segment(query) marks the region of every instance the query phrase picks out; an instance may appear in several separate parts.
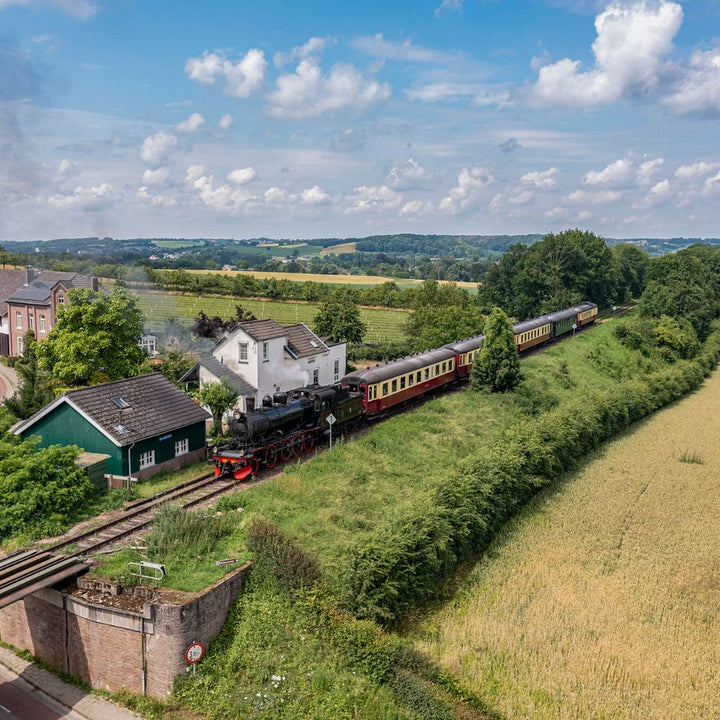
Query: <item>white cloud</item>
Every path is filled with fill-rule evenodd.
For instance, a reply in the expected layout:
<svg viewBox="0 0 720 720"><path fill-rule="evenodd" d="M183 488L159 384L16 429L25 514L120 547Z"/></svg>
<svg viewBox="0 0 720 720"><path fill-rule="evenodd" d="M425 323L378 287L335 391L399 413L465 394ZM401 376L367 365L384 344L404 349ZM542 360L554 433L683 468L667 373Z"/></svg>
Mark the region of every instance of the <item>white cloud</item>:
<svg viewBox="0 0 720 720"><path fill-rule="evenodd" d="M97 4L88 0L0 0L0 10L14 6L24 6L37 8L50 7L58 10L77 19L83 20L87 20L93 17L98 11Z"/></svg>
<svg viewBox="0 0 720 720"><path fill-rule="evenodd" d="M186 61L185 71L189 78L204 84L213 84L220 78L225 79L225 93L238 98L246 98L261 87L267 65L263 51L256 49L250 49L242 59L234 63L219 53L205 51L201 58L190 58Z"/></svg>
<svg viewBox="0 0 720 720"><path fill-rule="evenodd" d="M537 104L566 107L584 107L614 102L632 93L651 93L657 89L664 58L673 48L672 40L679 30L683 19L683 11L678 3L666 0L653 3L642 0L626 6L616 2L609 5L595 20L597 36L592 45L595 61L594 69L584 72L580 72L580 62L566 58L540 69L537 82L533 88L533 96Z"/></svg>
<svg viewBox="0 0 720 720"><path fill-rule="evenodd" d="M720 46L708 51L697 51L692 54L687 65L668 96L663 99L663 103L674 113L682 115L693 114L709 116L715 116L720 114Z"/></svg>
<svg viewBox="0 0 720 720"><path fill-rule="evenodd" d="M716 162L710 162L703 161L693 164L680 166L675 172L676 178L680 180L688 180L698 178L707 175L712 172L717 168L720 167L720 163Z"/></svg>
<svg viewBox="0 0 720 720"><path fill-rule="evenodd" d="M400 216L419 216L428 214L434 211L432 204L424 201L416 200L405 202L400 211Z"/></svg>
<svg viewBox="0 0 720 720"><path fill-rule="evenodd" d="M165 164L170 153L177 145L177 138L172 134L161 131L146 138L143 143L140 153L142 160L153 169Z"/></svg>
<svg viewBox="0 0 720 720"><path fill-rule="evenodd" d="M353 195L349 198L351 205L344 211L348 214L370 212L379 212L393 210L399 207L402 202L402 196L387 186L388 185L370 187L364 186L356 188Z"/></svg>
<svg viewBox="0 0 720 720"><path fill-rule="evenodd" d="M137 191L136 195L139 202L143 204L149 204L155 207L166 208L171 208L178 205L178 199L174 196L161 194L153 195L150 193L147 186L141 186Z"/></svg>
<svg viewBox="0 0 720 720"><path fill-rule="evenodd" d="M720 171L715 176L706 178L706 179L703 185L702 194L706 196L714 194L720 190Z"/></svg>
<svg viewBox="0 0 720 720"><path fill-rule="evenodd" d="M433 174L418 164L413 158L410 158L402 164L392 167L387 176L387 184L395 190L404 190L425 188L434 178Z"/></svg>
<svg viewBox="0 0 720 720"><path fill-rule="evenodd" d="M317 184L312 187L304 190L300 194L300 201L306 205L322 205L327 204L330 200L330 196L321 188Z"/></svg>
<svg viewBox="0 0 720 720"><path fill-rule="evenodd" d="M372 36L361 36L354 41L354 46L366 54L386 60L419 62L428 63L443 63L451 61L451 57L442 52L413 45L409 39L399 42L393 42L385 39L382 33L378 33Z"/></svg>
<svg viewBox="0 0 720 720"><path fill-rule="evenodd" d="M201 177L205 172L205 167L201 165L192 165L187 168L186 175L186 185L191 186L194 181Z"/></svg>
<svg viewBox="0 0 720 720"><path fill-rule="evenodd" d="M234 119L231 115L226 113L220 119L218 123L219 127L224 130L228 130L234 123Z"/></svg>
<svg viewBox="0 0 720 720"><path fill-rule="evenodd" d="M520 181L522 184L529 185L538 189L549 189L556 186L557 182L556 176L558 175L559 169L554 166L545 171L537 171L527 173L521 176Z"/></svg>
<svg viewBox="0 0 720 720"><path fill-rule="evenodd" d="M239 185L247 184L256 178L256 172L251 166L239 169L235 169L228 174L226 179L234 184Z"/></svg>
<svg viewBox="0 0 720 720"><path fill-rule="evenodd" d="M371 105L386 100L390 94L390 86L386 83L380 83L373 79L366 79L352 64L336 64L328 76L323 76L319 65L315 59L306 59L299 63L295 73L283 75L276 81L276 90L269 95L270 113L281 118L316 118L327 112L349 109L359 112Z"/></svg>
<svg viewBox="0 0 720 720"><path fill-rule="evenodd" d="M608 190L589 191L581 190L577 190L565 197L567 200L572 202L590 204L602 204L616 201L622 197L622 192L618 191Z"/></svg>
<svg viewBox="0 0 720 720"><path fill-rule="evenodd" d="M647 186L651 181L652 177L655 173L664 163L664 158L655 158L650 160L649 160L642 163L637 170L636 174L638 182L641 186Z"/></svg>
<svg viewBox="0 0 720 720"><path fill-rule="evenodd" d="M488 170L482 167L474 167L470 169L463 168L459 174L457 186L451 189L446 197L440 201L439 209L455 214L460 212L475 202L480 191L484 189L494 182L494 178Z"/></svg>
<svg viewBox="0 0 720 720"><path fill-rule="evenodd" d="M409 100L417 100L428 103L457 101L463 99L469 99L475 106L484 107L495 105L502 108L512 104L512 97L510 92L506 89L466 83L437 82L404 91Z"/></svg>
<svg viewBox="0 0 720 720"><path fill-rule="evenodd" d="M442 0L442 3L437 7L435 11L435 15L438 16L444 11L451 12L461 12L464 4L464 0Z"/></svg>
<svg viewBox="0 0 720 720"><path fill-rule="evenodd" d="M80 167L78 163L69 159L65 158L58 163L57 174L58 179L65 179L76 176L80 174Z"/></svg>
<svg viewBox="0 0 720 720"><path fill-rule="evenodd" d="M147 169L144 171L141 182L145 185L160 186L164 186L168 184L170 180L170 170L166 167L162 167L155 170Z"/></svg>
<svg viewBox="0 0 720 720"><path fill-rule="evenodd" d="M289 53L276 52L273 58L275 66L279 68L290 62L304 59L320 53L329 44L334 42L332 38L311 37L304 45L294 47Z"/></svg>
<svg viewBox="0 0 720 720"><path fill-rule="evenodd" d="M627 184L634 176L632 162L626 158L622 158L608 165L601 171L590 171L583 177L583 183L590 186L603 185L612 185L617 186Z"/></svg>
<svg viewBox="0 0 720 720"><path fill-rule="evenodd" d="M96 211L109 207L112 203L112 186L107 183L102 183L101 185L88 188L79 186L74 189L73 193L64 195L58 194L52 196L47 199L47 204L53 208L59 210L73 208L78 208L84 211Z"/></svg>
<svg viewBox="0 0 720 720"><path fill-rule="evenodd" d="M175 126L175 131L182 133L194 133L205 124L205 118L199 113L193 113L184 121Z"/></svg>
<svg viewBox="0 0 720 720"><path fill-rule="evenodd" d="M639 202L633 205L634 208L646 208L667 203L673 192L670 183L668 179L664 179L656 184L650 189L645 197Z"/></svg>

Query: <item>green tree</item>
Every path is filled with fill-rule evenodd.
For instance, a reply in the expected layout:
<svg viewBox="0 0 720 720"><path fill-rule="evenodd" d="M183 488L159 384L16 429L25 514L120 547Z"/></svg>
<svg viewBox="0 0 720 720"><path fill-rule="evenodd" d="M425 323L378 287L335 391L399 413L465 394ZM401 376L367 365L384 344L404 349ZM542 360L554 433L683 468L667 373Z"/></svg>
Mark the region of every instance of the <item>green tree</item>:
<svg viewBox="0 0 720 720"><path fill-rule="evenodd" d="M16 362L14 367L21 379L21 384L12 397L5 400L4 406L20 419L28 418L52 400L54 396L51 386L51 377L39 367L37 357L37 344L34 333L31 329L25 336L23 356Z"/></svg>
<svg viewBox="0 0 720 720"><path fill-rule="evenodd" d="M222 433L222 419L223 415L234 403L238 396L237 391L224 381L209 384L204 386L197 394L198 400L211 411L213 419L213 426L211 430L211 434L216 435Z"/></svg>
<svg viewBox="0 0 720 720"><path fill-rule="evenodd" d="M315 332L321 336L330 336L335 342L360 343L366 331L366 325L361 321L358 307L350 296L344 293L337 293L334 297L323 303L314 319Z"/></svg>
<svg viewBox="0 0 720 720"><path fill-rule="evenodd" d="M474 297L468 291L453 284L441 284L434 280L426 280L416 290L413 313L409 317L406 324L406 332L410 338L413 351L420 351L481 333L484 323L484 316Z"/></svg>
<svg viewBox="0 0 720 720"><path fill-rule="evenodd" d="M518 352L513 337L513 331L512 326L507 316L501 309L496 307L492 311L485 324L485 340L483 346L476 356L471 372L471 385L474 390L488 392L504 392L512 389L517 385L521 378Z"/></svg>
<svg viewBox="0 0 720 720"><path fill-rule="evenodd" d="M68 386L80 386L88 384L97 378L120 379L138 374L141 365L146 358L146 354L139 346L143 329L143 315L135 300L121 288L114 287L110 293L98 292L87 289L76 289L69 292L69 302L59 309L57 323L46 340L38 343L37 352L40 366L48 370L59 383Z"/></svg>

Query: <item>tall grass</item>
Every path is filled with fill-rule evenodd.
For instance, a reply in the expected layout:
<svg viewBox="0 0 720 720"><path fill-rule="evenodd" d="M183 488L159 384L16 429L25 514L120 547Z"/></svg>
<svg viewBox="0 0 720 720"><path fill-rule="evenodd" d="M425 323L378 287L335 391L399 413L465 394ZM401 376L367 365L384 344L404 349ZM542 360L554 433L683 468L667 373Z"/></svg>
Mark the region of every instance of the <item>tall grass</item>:
<svg viewBox="0 0 720 720"><path fill-rule="evenodd" d="M556 720L567 718L622 718L626 720L696 719L718 717L720 677L715 671L720 659L717 639L720 628L720 594L716 580L720 567L720 527L716 521L720 506L720 427L715 404L720 390L720 372L715 372L699 392L642 423L636 430L609 445L554 489L543 491L502 533L474 568L461 589L444 607L428 615L411 633L417 645L487 698L502 716ZM676 463L689 444L702 446L704 465Z"/></svg>

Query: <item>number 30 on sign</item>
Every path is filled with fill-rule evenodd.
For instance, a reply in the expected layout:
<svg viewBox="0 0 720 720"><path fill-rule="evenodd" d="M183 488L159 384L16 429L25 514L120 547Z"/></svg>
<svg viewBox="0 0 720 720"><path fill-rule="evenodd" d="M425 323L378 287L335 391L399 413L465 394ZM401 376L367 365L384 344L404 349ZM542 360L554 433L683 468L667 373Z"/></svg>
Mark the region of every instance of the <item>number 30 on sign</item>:
<svg viewBox="0 0 720 720"><path fill-rule="evenodd" d="M195 642L188 646L185 652L185 658L188 663L193 664L197 663L201 660L205 653L205 649L203 645L199 642Z"/></svg>

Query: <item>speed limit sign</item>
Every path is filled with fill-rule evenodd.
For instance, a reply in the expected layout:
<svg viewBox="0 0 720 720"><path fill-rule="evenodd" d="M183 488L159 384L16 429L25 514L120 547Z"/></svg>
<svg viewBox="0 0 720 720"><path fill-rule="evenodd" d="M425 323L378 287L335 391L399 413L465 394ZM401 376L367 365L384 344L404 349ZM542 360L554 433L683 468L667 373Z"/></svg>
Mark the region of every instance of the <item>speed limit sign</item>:
<svg viewBox="0 0 720 720"><path fill-rule="evenodd" d="M185 652L185 657L186 661L190 664L195 664L201 660L205 653L205 649L203 645L199 642L195 642L188 646Z"/></svg>

